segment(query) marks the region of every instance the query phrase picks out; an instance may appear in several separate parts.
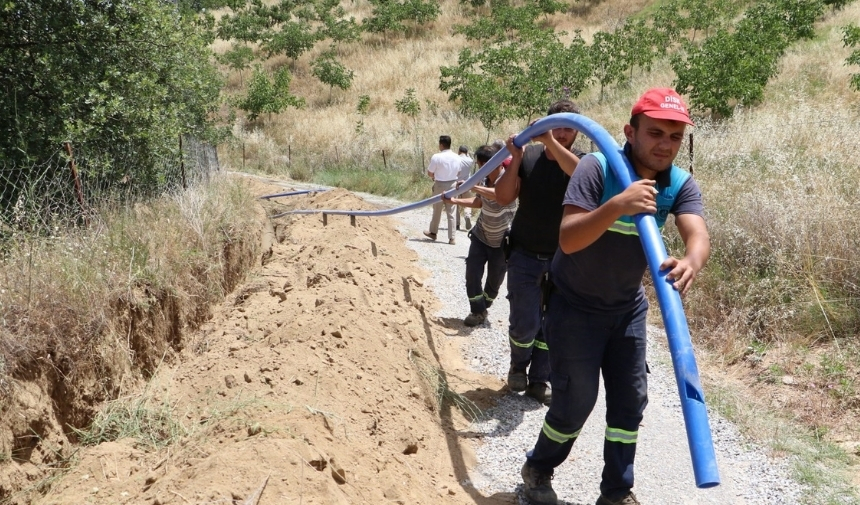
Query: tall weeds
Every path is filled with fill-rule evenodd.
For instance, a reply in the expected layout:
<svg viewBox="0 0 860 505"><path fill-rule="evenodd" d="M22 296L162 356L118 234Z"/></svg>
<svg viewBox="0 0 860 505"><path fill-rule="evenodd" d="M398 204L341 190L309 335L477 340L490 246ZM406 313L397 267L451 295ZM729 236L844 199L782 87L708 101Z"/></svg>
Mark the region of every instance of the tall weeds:
<svg viewBox="0 0 860 505"><path fill-rule="evenodd" d="M55 229L52 235L14 234L3 243L3 256L0 262L0 353L4 380L27 379L64 384L54 393L68 396L56 399L62 420L73 426L81 426L88 421L94 401L115 396L127 371L150 373L165 354L182 348L185 329L200 324L209 312L209 307L234 287L252 262L257 245L255 205L247 190L228 180L217 178L213 183L129 208L106 208L94 213L87 228ZM85 384L90 401L76 402L75 386Z"/></svg>

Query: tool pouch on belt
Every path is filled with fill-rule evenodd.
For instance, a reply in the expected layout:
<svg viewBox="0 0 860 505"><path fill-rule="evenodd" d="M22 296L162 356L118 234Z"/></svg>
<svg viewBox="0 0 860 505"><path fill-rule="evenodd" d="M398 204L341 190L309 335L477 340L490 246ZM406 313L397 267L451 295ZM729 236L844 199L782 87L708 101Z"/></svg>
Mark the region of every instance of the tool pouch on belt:
<svg viewBox="0 0 860 505"><path fill-rule="evenodd" d="M506 262L509 260L513 247L510 234L510 230L507 230L504 234L502 240L501 245L504 257Z"/></svg>
<svg viewBox="0 0 860 505"><path fill-rule="evenodd" d="M545 313L547 308L548 302L551 294L554 288L554 285L550 277L550 272L545 272L541 280L541 302L540 300L541 313Z"/></svg>

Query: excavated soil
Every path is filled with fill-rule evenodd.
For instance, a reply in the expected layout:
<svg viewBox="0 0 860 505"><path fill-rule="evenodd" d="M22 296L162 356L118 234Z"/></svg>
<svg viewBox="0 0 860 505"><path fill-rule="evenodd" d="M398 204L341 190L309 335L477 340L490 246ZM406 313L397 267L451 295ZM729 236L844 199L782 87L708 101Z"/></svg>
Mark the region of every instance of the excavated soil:
<svg viewBox="0 0 860 505"><path fill-rule="evenodd" d="M185 432L176 442L159 450L132 437L79 450L75 462L38 504L173 504L196 503L277 504L398 503L403 504L480 503L484 498L469 495L468 487L461 484L474 457L456 432L469 422L450 400L440 402L438 398L455 390L484 408L503 386L496 379L475 375L462 366L455 332L433 319L433 297L421 282L428 274L416 268L415 253L407 248L390 218L360 218L353 224L348 216L311 214L274 218L270 252L264 252L263 264L218 308L209 322L193 335L174 364L162 366L139 396L149 408L168 408ZM354 209L372 207L347 191L337 190L291 198L277 207ZM256 185L255 194L274 194L283 188Z"/></svg>

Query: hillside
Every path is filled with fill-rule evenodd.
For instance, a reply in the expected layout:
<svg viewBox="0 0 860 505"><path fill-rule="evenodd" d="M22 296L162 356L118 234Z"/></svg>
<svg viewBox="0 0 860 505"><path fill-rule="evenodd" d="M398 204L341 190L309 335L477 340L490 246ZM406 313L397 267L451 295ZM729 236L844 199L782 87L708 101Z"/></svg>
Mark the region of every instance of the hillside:
<svg viewBox="0 0 860 505"><path fill-rule="evenodd" d="M0 360L0 504L154 503L513 503L515 483L497 494L483 494L466 482L478 459L470 413L493 406L506 394L501 380L464 364L457 320L435 315L438 306L416 257L392 219L350 220L310 215L266 220L265 212L293 207L366 208L370 205L343 189L272 203L255 203L241 222L215 224L213 234L223 240L223 283L177 297L168 283L151 292L147 279L131 281L131 265L147 261L132 242L127 286L120 281L109 308L125 312L119 319L76 326L45 317L71 348L79 337L103 333L112 339L95 349L104 366L69 374L68 356L49 345L32 353L28 341L2 340L5 356L25 357L27 366L11 371ZM851 72L840 28L860 18L857 1L817 22L815 37L790 46L761 103L723 119L697 118L694 153L677 163L693 168L705 195L715 254L686 304L710 406L737 425L745 443L763 446L762 453L794 468L792 476L810 489L827 489L846 498L808 498L804 503L851 503L844 480L860 490L859 370L860 286L855 225L858 220L860 94L848 88ZM426 196L422 167L443 132L472 147L523 129L522 121L506 120L488 132L478 120L464 117L439 89L439 67L456 63L459 51L471 43L450 28L470 11L460 1L441 1L442 16L421 30L389 39L380 35L337 49L357 74L350 90L329 89L313 79L311 61L322 47L294 61L278 56L263 63L266 70L292 69L292 92L307 99L306 107L250 120L241 114L230 123L235 137L218 148L225 170L269 174L280 180L326 181L331 174L349 173L358 184L382 175L401 181L403 200ZM675 75L662 59L602 94L595 85L576 97L584 112L618 136L635 97L646 87L671 83ZM591 39L596 31L616 28L626 17L654 9L657 3L643 0L572 1L568 12L542 17L541 24ZM81 300L58 299L53 291L34 289L35 296L58 314L89 298L88 279L68 276ZM171 258L184 282L183 263L207 271L206 256L194 250ZM135 207L148 227L163 227L169 243L172 216L155 219L159 208ZM415 117L397 111L396 103L412 88L421 110ZM234 97L244 92L248 76L233 72L224 93ZM29 279L28 251L22 247L16 273L6 279ZM256 196L282 191L282 186L245 182ZM363 1L342 3L360 20L371 8ZM193 304L210 295L225 301L210 308ZM90 241L103 229L82 230L81 241ZM242 239L218 230L242 228ZM667 244L677 247L677 237L668 229ZM366 112L358 111L363 96L370 97ZM218 40L214 49L222 53L229 43Z"/></svg>

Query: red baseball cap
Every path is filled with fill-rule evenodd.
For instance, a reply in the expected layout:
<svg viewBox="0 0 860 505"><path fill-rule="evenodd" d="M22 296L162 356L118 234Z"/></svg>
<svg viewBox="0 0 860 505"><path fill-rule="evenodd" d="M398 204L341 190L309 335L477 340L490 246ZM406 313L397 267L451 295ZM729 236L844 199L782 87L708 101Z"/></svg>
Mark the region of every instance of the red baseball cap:
<svg viewBox="0 0 860 505"><path fill-rule="evenodd" d="M674 89L668 88L651 88L642 95L633 107L631 114L633 116L642 113L652 118L683 122L690 125L695 126L689 115L688 108L680 96Z"/></svg>

